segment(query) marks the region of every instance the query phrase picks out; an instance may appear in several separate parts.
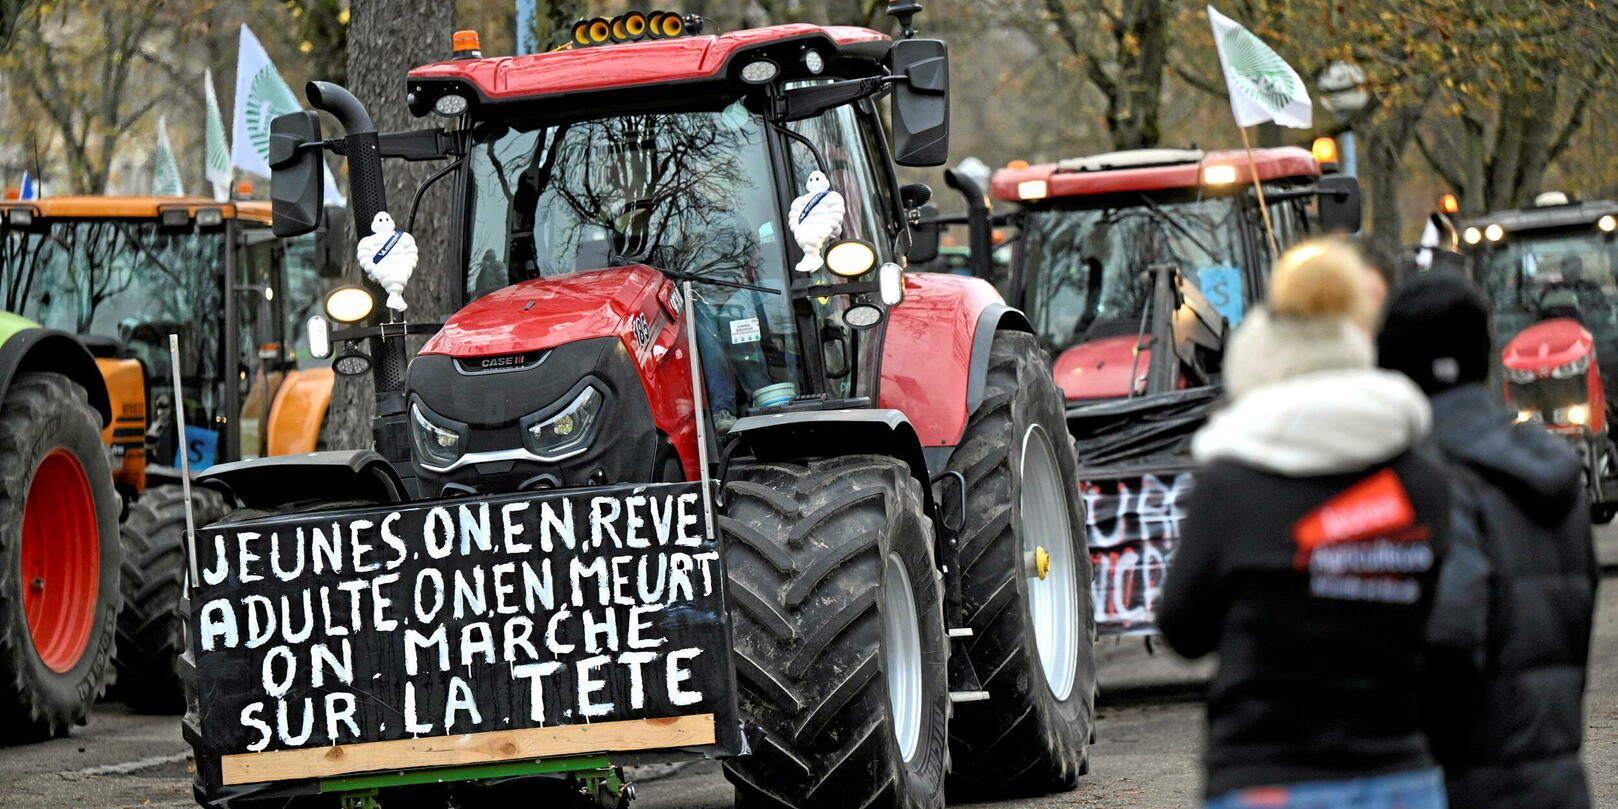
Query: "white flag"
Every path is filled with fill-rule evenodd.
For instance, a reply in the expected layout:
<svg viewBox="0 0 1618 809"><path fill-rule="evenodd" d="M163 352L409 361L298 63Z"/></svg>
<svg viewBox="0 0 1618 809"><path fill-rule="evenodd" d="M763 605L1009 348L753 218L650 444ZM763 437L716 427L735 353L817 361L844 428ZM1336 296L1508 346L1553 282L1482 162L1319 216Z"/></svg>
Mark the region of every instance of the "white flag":
<svg viewBox="0 0 1618 809"><path fill-rule="evenodd" d="M163 197L185 197L183 185L177 163L174 157L166 130L166 117L160 117L158 122L157 139L154 155L153 195Z"/></svg>
<svg viewBox="0 0 1618 809"><path fill-rule="evenodd" d="M244 23L241 27L232 133L232 162L234 166L264 177L272 175L268 160L271 119L302 109L291 90L275 68L256 36ZM345 204L329 167L325 167L325 201L331 204Z"/></svg>
<svg viewBox="0 0 1618 809"><path fill-rule="evenodd" d="M232 178L232 168L229 149L210 69L205 69L205 177L212 186L215 200L229 200Z"/></svg>
<svg viewBox="0 0 1618 809"><path fill-rule="evenodd" d="M1225 79L1235 120L1238 126L1246 127L1270 121L1282 126L1304 129L1312 128L1312 104L1303 81L1287 63L1256 36L1209 5L1206 9Z"/></svg>

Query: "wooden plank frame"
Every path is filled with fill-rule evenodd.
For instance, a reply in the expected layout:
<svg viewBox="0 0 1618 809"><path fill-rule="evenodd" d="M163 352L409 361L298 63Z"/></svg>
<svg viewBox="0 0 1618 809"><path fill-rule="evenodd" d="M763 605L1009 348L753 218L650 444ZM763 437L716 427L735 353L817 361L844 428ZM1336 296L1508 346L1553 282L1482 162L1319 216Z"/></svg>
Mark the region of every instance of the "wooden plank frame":
<svg viewBox="0 0 1618 809"><path fill-rule="evenodd" d="M231 785L314 778L423 767L460 766L494 762L533 759L607 751L634 751L702 746L716 744L716 717L710 714L510 730L231 755L221 757L222 783Z"/></svg>

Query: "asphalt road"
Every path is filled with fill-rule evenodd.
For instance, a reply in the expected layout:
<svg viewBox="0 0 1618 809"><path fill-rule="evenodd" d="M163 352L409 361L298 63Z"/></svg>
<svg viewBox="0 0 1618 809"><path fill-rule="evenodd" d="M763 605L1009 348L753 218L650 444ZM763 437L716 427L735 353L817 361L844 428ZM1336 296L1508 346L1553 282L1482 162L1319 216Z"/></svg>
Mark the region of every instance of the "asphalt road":
<svg viewBox="0 0 1618 809"><path fill-rule="evenodd" d="M1197 759L1202 733L1201 706L1195 700L1197 685L1207 675L1207 666L1186 665L1160 648L1152 654L1140 640L1106 641L1100 649L1103 695L1099 711L1099 742L1093 749L1091 772L1074 792L993 804L1010 809L1085 807L1177 809L1198 806L1199 774ZM106 703L68 739L0 749L0 808L12 809L121 809L125 807L192 807L188 753L174 718L133 716L116 703ZM1598 549L1608 572L1601 593L1587 704L1586 758L1595 807L1618 807L1618 530L1603 530ZM731 806L731 792L715 764L697 763L640 783L636 809L705 809Z"/></svg>

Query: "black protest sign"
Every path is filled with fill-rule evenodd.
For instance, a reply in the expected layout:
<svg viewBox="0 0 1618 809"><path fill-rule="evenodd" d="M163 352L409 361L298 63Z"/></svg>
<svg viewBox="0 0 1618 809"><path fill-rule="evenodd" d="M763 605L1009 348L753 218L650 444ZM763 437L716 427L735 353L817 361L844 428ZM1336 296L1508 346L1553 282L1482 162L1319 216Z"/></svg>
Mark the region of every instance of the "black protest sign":
<svg viewBox="0 0 1618 809"><path fill-rule="evenodd" d="M196 662L195 693L205 752L220 756L629 720L714 715L718 748L731 748L735 734L734 691L720 549L705 527L699 483L680 483L457 499L284 516L210 526L197 533L197 565L201 580L191 594L190 647Z"/></svg>

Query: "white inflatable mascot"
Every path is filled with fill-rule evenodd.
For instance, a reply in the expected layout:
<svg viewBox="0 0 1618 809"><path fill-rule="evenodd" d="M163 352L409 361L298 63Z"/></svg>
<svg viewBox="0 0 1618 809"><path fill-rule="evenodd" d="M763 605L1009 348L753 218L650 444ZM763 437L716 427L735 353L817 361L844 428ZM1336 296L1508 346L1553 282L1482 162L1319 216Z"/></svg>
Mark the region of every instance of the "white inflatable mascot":
<svg viewBox="0 0 1618 809"><path fill-rule="evenodd" d="M401 313L408 307L401 294L409 280L418 260L418 248L410 233L397 229L389 213L383 211L376 214L371 225L372 234L358 241L357 260L367 275L387 292L386 307Z"/></svg>

